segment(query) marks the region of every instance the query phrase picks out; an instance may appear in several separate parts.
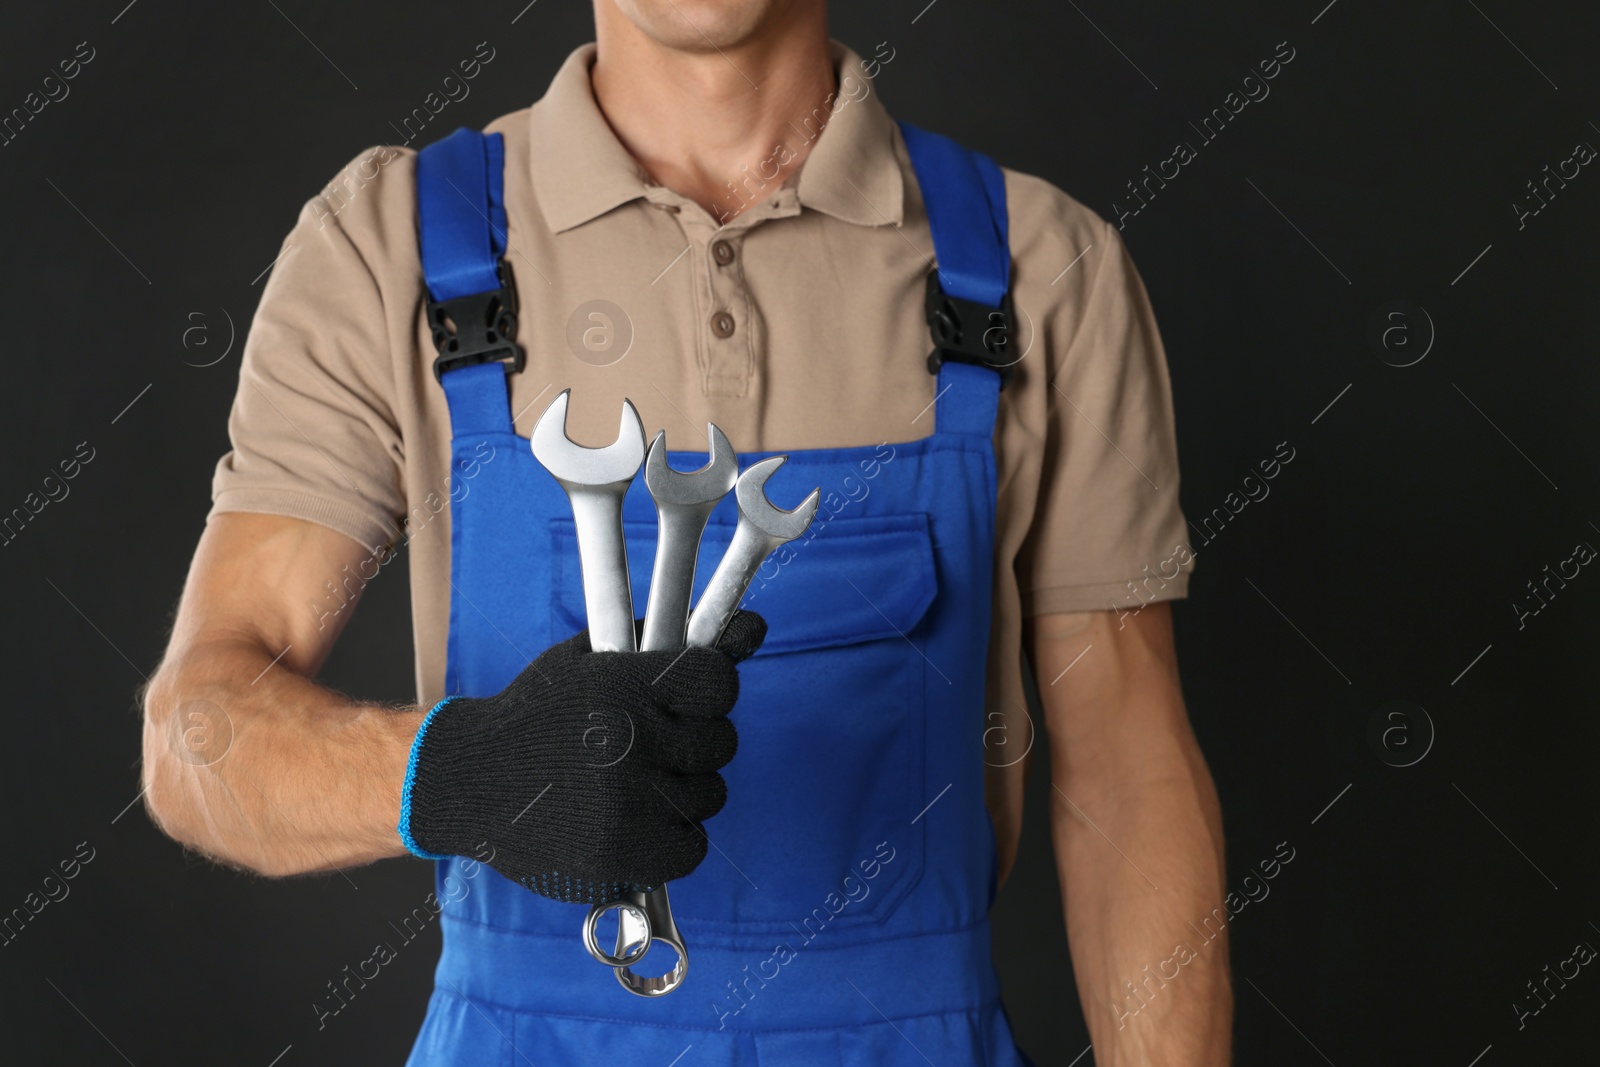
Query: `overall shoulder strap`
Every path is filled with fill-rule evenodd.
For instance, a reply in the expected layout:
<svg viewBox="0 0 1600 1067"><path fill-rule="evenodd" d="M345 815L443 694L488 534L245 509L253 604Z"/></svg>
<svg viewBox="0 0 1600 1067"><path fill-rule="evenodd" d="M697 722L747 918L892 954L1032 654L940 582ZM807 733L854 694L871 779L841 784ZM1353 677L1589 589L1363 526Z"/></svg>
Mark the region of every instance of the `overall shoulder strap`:
<svg viewBox="0 0 1600 1067"><path fill-rule="evenodd" d="M517 309L514 288L505 258L507 221L503 193L503 136L462 128L418 151L416 170L420 257L429 296L427 315L437 352L433 371L445 389L455 436L474 431L510 430L506 377L523 369L524 356L514 339Z"/></svg>
<svg viewBox="0 0 1600 1067"><path fill-rule="evenodd" d="M1010 373L1014 317L1010 295L1011 262L1004 180L999 166L991 159L944 136L900 121L899 125L919 183L934 245L937 267L928 276L924 305L934 345L928 369L939 376L935 431L991 434L999 390Z"/></svg>

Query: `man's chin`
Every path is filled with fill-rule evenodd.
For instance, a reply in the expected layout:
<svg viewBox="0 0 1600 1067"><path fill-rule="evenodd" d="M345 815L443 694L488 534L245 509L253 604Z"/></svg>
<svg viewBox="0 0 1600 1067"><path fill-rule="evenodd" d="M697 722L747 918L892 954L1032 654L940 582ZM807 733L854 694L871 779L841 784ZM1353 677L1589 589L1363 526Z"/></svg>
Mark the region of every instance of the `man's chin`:
<svg viewBox="0 0 1600 1067"><path fill-rule="evenodd" d="M676 51L706 53L730 50L750 41L769 23L778 19L795 0L610 0L642 32L661 45Z"/></svg>

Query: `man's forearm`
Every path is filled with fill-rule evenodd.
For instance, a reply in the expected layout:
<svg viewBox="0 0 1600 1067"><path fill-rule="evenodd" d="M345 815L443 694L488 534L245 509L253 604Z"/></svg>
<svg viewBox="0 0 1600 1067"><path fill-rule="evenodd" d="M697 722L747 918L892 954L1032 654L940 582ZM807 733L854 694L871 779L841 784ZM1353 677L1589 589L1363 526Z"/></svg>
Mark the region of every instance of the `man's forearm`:
<svg viewBox="0 0 1600 1067"><path fill-rule="evenodd" d="M222 861L272 876L339 869L405 853L396 832L401 790L411 742L425 711L359 703L316 684L278 662L257 641L244 637L216 639L171 653L145 691L144 782L147 809L163 830L180 842Z"/></svg>
<svg viewBox="0 0 1600 1067"><path fill-rule="evenodd" d="M1138 742L1059 761L1052 799L1055 843L1074 970L1098 1063L1110 1067L1227 1067L1230 1054L1232 999L1226 932L1207 942L1196 928L1223 899L1225 872L1220 811L1214 787L1180 708L1174 716L1129 711L1129 722L1182 721L1171 731L1152 731ZM1124 700L1182 700L1165 686L1128 690Z"/></svg>

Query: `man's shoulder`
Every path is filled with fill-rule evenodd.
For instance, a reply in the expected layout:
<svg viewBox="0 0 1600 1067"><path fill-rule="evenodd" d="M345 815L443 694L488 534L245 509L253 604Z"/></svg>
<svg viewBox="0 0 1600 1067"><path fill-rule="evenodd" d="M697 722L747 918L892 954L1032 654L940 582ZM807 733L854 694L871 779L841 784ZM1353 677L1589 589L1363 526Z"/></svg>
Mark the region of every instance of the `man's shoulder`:
<svg viewBox="0 0 1600 1067"><path fill-rule="evenodd" d="M313 226L319 233L333 232L359 246L378 241L414 216L415 200L414 186L416 149L408 145L374 144L365 148L350 158L302 208L300 226Z"/></svg>
<svg viewBox="0 0 1600 1067"><path fill-rule="evenodd" d="M1087 227L1096 230L1106 224L1105 218L1050 179L1000 164L1006 183L1008 210L1011 219L1018 224L1063 223Z"/></svg>
<svg viewBox="0 0 1600 1067"><path fill-rule="evenodd" d="M1010 244L1019 284L1043 278L1045 283L1060 292L1062 288L1053 282L1070 272L1093 275L1094 269L1082 270L1092 259L1097 267L1100 253L1111 250L1120 242L1115 230L1104 217L1050 179L1022 171L1001 164L1005 180Z"/></svg>
<svg viewBox="0 0 1600 1067"><path fill-rule="evenodd" d="M509 154L512 145L526 145L528 141L529 121L533 105L528 105L500 115L480 128L486 133L501 133L505 138Z"/></svg>
<svg viewBox="0 0 1600 1067"><path fill-rule="evenodd" d="M409 139L402 144L380 143L363 148L335 173L305 208L321 226L335 220L348 232L357 233L402 223L412 225L416 199L416 167L418 152L455 131L441 127L424 138ZM500 133L505 137L507 163L518 157L518 150L526 145L527 106L499 116L477 128L486 133Z"/></svg>
<svg viewBox="0 0 1600 1067"><path fill-rule="evenodd" d="M1073 256L1092 245L1103 245L1116 238L1106 234L1111 228L1105 218L1050 179L1007 165L1003 159L955 136L956 142L990 155L1001 170L1005 186L1008 230L1013 259L1019 268L1019 282L1026 274L1025 267L1034 261L1049 262L1066 249L1074 249ZM901 157L901 165L908 172L912 169L908 153Z"/></svg>

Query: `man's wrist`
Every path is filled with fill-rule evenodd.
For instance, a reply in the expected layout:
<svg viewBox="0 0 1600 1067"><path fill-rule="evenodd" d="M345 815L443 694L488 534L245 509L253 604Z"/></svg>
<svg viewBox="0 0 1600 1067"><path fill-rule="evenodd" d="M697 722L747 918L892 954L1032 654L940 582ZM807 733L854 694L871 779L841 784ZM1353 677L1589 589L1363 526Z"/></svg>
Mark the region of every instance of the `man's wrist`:
<svg viewBox="0 0 1600 1067"><path fill-rule="evenodd" d="M401 842L408 852L420 858L435 860L448 859L449 855L428 850L417 841L414 820L414 802L416 798L416 784L424 746L428 738L431 727L446 704L462 698L451 696L438 701L423 718L412 739L404 777L401 788L397 832Z"/></svg>

